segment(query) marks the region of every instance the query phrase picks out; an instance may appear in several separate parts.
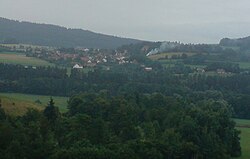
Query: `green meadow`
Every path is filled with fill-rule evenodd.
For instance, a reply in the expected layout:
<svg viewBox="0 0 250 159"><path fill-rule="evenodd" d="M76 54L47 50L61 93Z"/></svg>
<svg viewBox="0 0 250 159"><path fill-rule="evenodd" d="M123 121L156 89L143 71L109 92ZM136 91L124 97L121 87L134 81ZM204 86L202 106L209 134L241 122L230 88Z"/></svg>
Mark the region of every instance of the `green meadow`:
<svg viewBox="0 0 250 159"><path fill-rule="evenodd" d="M240 138L241 136L241 144L242 152L242 156L237 159L250 159L250 120L236 119L234 119L236 123L237 129L241 131Z"/></svg>
<svg viewBox="0 0 250 159"><path fill-rule="evenodd" d="M6 102L10 104L5 105L5 108L8 109L7 105L8 107L11 103L11 105L13 108L8 111L8 113L16 115L17 114L18 116L19 112L17 111L21 110L21 114L24 114L22 113L26 111L24 110L30 107L28 106L31 106L30 108L33 108L44 109L47 105L51 97L51 96L38 95L34 95L17 93L0 93L0 98L3 99L8 99L9 102ZM69 98L68 97L64 97L52 96L53 99L55 103L55 106L59 107L59 109L62 113L63 112L67 111L67 102ZM4 102L3 105L4 107ZM14 105L12 104L15 103ZM28 105L27 104L28 102Z"/></svg>
<svg viewBox="0 0 250 159"><path fill-rule="evenodd" d="M17 64L23 65L36 66L54 66L54 64L47 62L47 61L32 57L26 57L25 54L20 53L6 52L0 52L0 63Z"/></svg>

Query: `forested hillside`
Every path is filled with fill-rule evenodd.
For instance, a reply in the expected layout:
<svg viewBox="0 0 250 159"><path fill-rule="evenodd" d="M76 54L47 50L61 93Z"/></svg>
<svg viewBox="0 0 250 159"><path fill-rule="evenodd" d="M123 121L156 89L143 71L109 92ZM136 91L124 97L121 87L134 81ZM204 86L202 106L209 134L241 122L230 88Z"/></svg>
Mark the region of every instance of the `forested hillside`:
<svg viewBox="0 0 250 159"><path fill-rule="evenodd" d="M250 36L248 36L248 37L236 39L233 39L225 38L220 41L220 45L230 47L236 47L240 48L241 51L249 51L250 49Z"/></svg>
<svg viewBox="0 0 250 159"><path fill-rule="evenodd" d="M60 112L62 105L54 103L52 97L46 108L34 109L27 105L22 113L15 114L7 109L11 105L14 109L23 105L14 101L8 102L5 96L0 97L0 141L4 141L0 147L1 158L49 158L56 159L87 158L91 159L130 158L140 159L149 158L159 159L168 158L172 159L179 158L183 159L204 158L226 159L232 157L238 157L247 153L244 144L241 152L240 133L235 127L235 123L232 118L250 119L250 67L249 63L250 57L247 49L238 44L185 44L177 42L143 42L139 43L124 45L115 49L58 48L16 44L2 44L0 49L2 61L0 65L0 91L6 94L17 93L40 95L70 97L67 108ZM34 65L33 61L21 62L21 56L26 59L41 60L48 63L41 65ZM8 43L17 43L18 39L11 38L2 41ZM35 100L36 104L41 104L41 100ZM44 25L37 25L43 28ZM75 68L76 63L79 67Z"/></svg>
<svg viewBox="0 0 250 159"><path fill-rule="evenodd" d="M26 22L22 22L11 20L6 19L0 17L0 43L20 43L40 45L46 46L67 47L76 47L99 48L115 48L127 44L135 43L139 42L139 40L124 38L95 33L90 31L79 29L70 29L54 25L42 24L38 24Z"/></svg>
<svg viewBox="0 0 250 159"><path fill-rule="evenodd" d="M0 106L0 134L1 144L0 146L1 158L21 158L32 159L36 158L67 159L125 159L129 158L140 159L191 159L195 158L214 159L227 159L231 156L239 156L241 152L239 140L239 132L234 128L235 124L230 117L232 112L228 104L222 100L216 100L210 99L197 101L197 104L188 104L184 100L166 96L156 93L151 95L133 94L129 94L118 96L111 96L103 92L99 94L80 94L71 97L68 104L69 111L64 114L60 114L52 98L43 112L39 112L35 110L30 110L23 116L15 119L8 116Z"/></svg>

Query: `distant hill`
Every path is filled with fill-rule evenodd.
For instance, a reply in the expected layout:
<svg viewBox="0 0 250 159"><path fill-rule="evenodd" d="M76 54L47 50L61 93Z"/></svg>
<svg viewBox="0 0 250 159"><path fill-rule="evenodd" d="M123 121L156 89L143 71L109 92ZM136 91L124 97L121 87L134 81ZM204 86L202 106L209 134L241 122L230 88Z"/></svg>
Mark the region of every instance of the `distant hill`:
<svg viewBox="0 0 250 159"><path fill-rule="evenodd" d="M237 47L241 49L239 50L243 50L245 51L250 50L250 36L246 37L237 39L233 39L225 38L220 41L220 45L223 46L233 47Z"/></svg>
<svg viewBox="0 0 250 159"><path fill-rule="evenodd" d="M96 33L90 31L79 29L67 29L67 28L54 25L44 24L39 24L27 22L23 22L6 19L0 17L0 43L17 43L17 42L21 43L39 45L47 46L64 47L76 47L99 48L116 48L123 45L132 44L140 42L140 41L135 39L123 38L107 35Z"/></svg>

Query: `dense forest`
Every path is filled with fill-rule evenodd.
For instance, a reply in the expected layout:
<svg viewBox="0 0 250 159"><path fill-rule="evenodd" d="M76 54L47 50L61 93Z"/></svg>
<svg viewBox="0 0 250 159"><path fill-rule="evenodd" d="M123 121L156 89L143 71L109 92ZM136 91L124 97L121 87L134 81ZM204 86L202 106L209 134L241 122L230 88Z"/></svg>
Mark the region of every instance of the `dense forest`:
<svg viewBox="0 0 250 159"><path fill-rule="evenodd" d="M133 64L121 65L116 65L110 70L106 70L101 67L87 73L85 73L78 69L72 69L70 77L68 76L65 69L51 67L47 68L43 67L32 68L25 68L25 66L1 64L0 69L1 76L0 79L0 92L13 92L48 95L71 96L80 92L91 92L93 93L106 92L111 95L131 94L135 93L146 94L151 94L157 92L169 96L178 96L190 102L194 102L199 99L206 99L209 97L227 101L234 109L233 114L234 117L250 119L250 97L249 99L250 78L250 74L239 74L227 76L209 76L202 74L188 74L194 70L185 66L178 65L167 69L164 68L156 62L148 63L150 66L154 66L154 70L149 72L144 70L140 65ZM233 65L231 70L235 70L234 65ZM207 69L212 69L209 65Z"/></svg>
<svg viewBox="0 0 250 159"><path fill-rule="evenodd" d="M45 46L62 47L76 47L99 48L115 48L127 44L136 43L140 42L139 40L124 38L95 33L90 31L79 29L67 29L67 28L54 25L42 24L38 24L26 22L22 22L6 19L0 17L0 43L21 43L37 45Z"/></svg>
<svg viewBox="0 0 250 159"><path fill-rule="evenodd" d="M55 106L52 97L48 105L42 112L34 110L29 110L24 116L16 118L11 117L5 114L3 109L0 106L0 137L1 143L0 148L1 158L5 159L9 158L42 159L48 158L55 159L71 159L76 158L81 159L125 159L129 158L142 159L161 159L165 158L174 159L180 158L187 159L197 158L212 159L226 159L232 156L239 156L241 152L239 141L239 132L234 128L235 124L231 119L232 111L231 107L223 100L205 99L197 100L196 103L188 103L184 99L167 96L157 93L151 95L133 94L127 94L116 96L109 95L106 91L98 94L85 93L72 96L68 103L68 112L61 114Z"/></svg>

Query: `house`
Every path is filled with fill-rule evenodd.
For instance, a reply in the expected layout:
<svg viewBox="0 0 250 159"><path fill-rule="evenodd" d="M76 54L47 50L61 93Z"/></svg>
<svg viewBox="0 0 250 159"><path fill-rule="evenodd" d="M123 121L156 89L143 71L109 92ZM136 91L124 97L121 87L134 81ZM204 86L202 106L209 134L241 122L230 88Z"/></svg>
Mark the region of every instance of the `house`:
<svg viewBox="0 0 250 159"><path fill-rule="evenodd" d="M102 61L105 63L107 62L107 59L104 58Z"/></svg>
<svg viewBox="0 0 250 159"><path fill-rule="evenodd" d="M85 56L80 58L82 59L81 60L86 63L87 62L89 61L89 58Z"/></svg>
<svg viewBox="0 0 250 159"><path fill-rule="evenodd" d="M206 71L202 68L198 68L195 70L199 73L204 73Z"/></svg>
<svg viewBox="0 0 250 159"><path fill-rule="evenodd" d="M73 67L73 69L82 69L84 67L79 65L80 64L75 64Z"/></svg>
<svg viewBox="0 0 250 159"><path fill-rule="evenodd" d="M225 74L227 72L223 69L217 69L217 73L220 74Z"/></svg>
<svg viewBox="0 0 250 159"><path fill-rule="evenodd" d="M144 70L147 71L152 71L153 70L152 67L145 67Z"/></svg>
<svg viewBox="0 0 250 159"><path fill-rule="evenodd" d="M83 49L84 52L88 52L91 51L87 48Z"/></svg>

